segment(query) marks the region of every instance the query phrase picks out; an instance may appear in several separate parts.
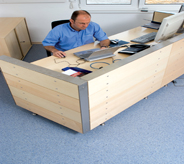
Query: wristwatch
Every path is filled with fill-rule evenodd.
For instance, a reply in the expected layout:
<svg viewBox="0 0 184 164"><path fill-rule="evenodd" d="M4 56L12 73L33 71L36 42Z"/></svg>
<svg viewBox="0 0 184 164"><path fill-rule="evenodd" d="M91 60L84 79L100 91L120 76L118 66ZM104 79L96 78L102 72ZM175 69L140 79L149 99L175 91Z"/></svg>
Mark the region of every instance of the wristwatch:
<svg viewBox="0 0 184 164"><path fill-rule="evenodd" d="M101 49L103 47L107 48L109 46L101 46Z"/></svg>

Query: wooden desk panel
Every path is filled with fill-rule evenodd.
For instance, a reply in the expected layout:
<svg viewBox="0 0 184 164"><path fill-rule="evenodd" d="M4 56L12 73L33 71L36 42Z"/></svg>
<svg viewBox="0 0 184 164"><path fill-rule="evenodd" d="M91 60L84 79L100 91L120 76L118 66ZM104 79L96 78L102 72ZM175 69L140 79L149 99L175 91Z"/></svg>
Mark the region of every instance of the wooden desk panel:
<svg viewBox="0 0 184 164"><path fill-rule="evenodd" d="M77 131L81 133L85 132L85 126L88 130L89 123L84 122L85 120L81 118L82 114L85 116L85 110L83 113L82 108L89 104L84 104L81 100L86 98L81 98L83 95L86 97L84 92L82 95L83 90L88 87L87 86L86 82L80 79L76 82L72 82L73 78L66 75L66 81L69 77L70 82L65 81L60 76L61 74L53 71L47 70L37 66L15 59L4 56L2 56L3 60L0 60L1 69L6 80L12 95L17 105L27 109L47 118L63 125Z"/></svg>
<svg viewBox="0 0 184 164"><path fill-rule="evenodd" d="M184 45L183 47L184 43L184 39L182 39L178 41L174 43L173 42L173 47L171 51L171 55L170 55L166 71L165 72L164 78L163 79L162 86L166 85L167 84L171 81L182 75L184 72ZM182 37L181 35L180 37Z"/></svg>
<svg viewBox="0 0 184 164"><path fill-rule="evenodd" d="M83 133L83 129L82 128L81 123L79 123L70 119L68 119L68 118L58 114L52 111L46 109L39 106L35 105L35 103L32 103L22 99L15 96L13 97L17 105L32 112L44 117L57 123L74 130L78 132Z"/></svg>
<svg viewBox="0 0 184 164"><path fill-rule="evenodd" d="M139 58L127 64L122 66L119 68L99 77L89 81L88 84L89 91L89 95L90 115L91 129L101 124L111 118L115 115L124 110L138 101L149 95L160 88L164 74L168 61L169 56L171 51L172 45L170 45L163 48L162 51L158 50L145 56Z"/></svg>
<svg viewBox="0 0 184 164"><path fill-rule="evenodd" d="M60 59L52 56L32 63L26 63L22 61L2 56L0 59L1 68L16 103L18 105L24 108L40 115L81 133L84 133L95 128L106 121L152 93L184 73L184 68L183 64L184 60L184 52L183 47L184 35L180 35L175 37L136 54L131 56L115 53L116 55L113 59L121 59L114 63L112 63L112 58L100 60L100 63L104 61L110 63L110 65L104 65L102 69L96 70L92 69L89 65L93 62L86 62L77 66L81 68L92 70L94 72L80 78L78 77L73 77L61 74L61 69L67 66L69 66L67 62L76 66L78 58L73 55L73 52L75 52L92 48L95 48L93 44L86 45L66 52L68 57ZM152 32L152 30L139 27L110 37L111 39L120 39L128 41L145 33ZM102 65L97 63L96 67L100 67Z"/></svg>
<svg viewBox="0 0 184 164"><path fill-rule="evenodd" d="M35 95L43 99L48 100L59 105L61 104L65 107L71 109L75 111L80 112L80 105L78 101L78 99L74 98L69 96L52 90L39 85L33 83L19 78L6 73L4 73L5 78L8 85L13 87L16 88L20 89L24 88L24 91L29 93L33 95Z"/></svg>

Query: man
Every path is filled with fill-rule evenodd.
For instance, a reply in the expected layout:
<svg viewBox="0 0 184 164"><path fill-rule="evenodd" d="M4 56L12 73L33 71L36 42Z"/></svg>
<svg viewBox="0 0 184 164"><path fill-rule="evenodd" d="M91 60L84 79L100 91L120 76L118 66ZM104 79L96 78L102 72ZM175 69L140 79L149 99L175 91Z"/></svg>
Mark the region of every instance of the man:
<svg viewBox="0 0 184 164"><path fill-rule="evenodd" d="M106 34L100 27L97 23L91 22L91 16L87 11L83 10L77 10L79 11L74 11L72 15L69 23L63 24L57 26L53 29L51 30L42 43L45 49L53 53L53 56L60 57L58 58L65 57L66 55L64 51L66 51L80 46L94 42L94 38L100 42L101 49L103 49L109 46L110 42Z"/></svg>

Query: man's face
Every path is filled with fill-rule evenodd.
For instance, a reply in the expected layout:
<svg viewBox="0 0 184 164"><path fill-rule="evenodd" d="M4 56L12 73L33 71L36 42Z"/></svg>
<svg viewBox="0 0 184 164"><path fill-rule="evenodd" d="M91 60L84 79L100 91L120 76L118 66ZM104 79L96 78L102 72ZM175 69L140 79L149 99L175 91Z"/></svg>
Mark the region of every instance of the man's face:
<svg viewBox="0 0 184 164"><path fill-rule="evenodd" d="M78 16L75 21L71 19L70 18L71 27L77 31L84 30L87 28L91 20L91 17L88 15L78 15Z"/></svg>

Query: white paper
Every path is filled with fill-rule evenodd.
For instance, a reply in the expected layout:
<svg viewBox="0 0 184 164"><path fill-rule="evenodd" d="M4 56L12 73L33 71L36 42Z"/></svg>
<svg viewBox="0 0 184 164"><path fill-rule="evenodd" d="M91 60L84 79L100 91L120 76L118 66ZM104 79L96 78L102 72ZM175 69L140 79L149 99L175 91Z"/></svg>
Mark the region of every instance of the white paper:
<svg viewBox="0 0 184 164"><path fill-rule="evenodd" d="M62 72L62 73L67 75L71 75L75 73L76 73L78 72L71 69L67 69L69 70Z"/></svg>

